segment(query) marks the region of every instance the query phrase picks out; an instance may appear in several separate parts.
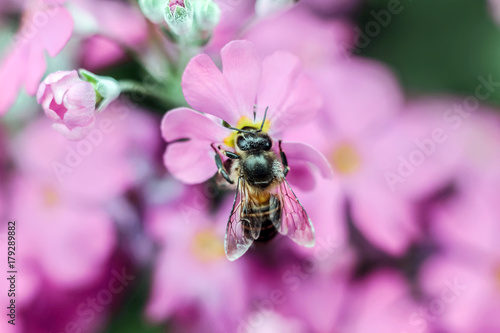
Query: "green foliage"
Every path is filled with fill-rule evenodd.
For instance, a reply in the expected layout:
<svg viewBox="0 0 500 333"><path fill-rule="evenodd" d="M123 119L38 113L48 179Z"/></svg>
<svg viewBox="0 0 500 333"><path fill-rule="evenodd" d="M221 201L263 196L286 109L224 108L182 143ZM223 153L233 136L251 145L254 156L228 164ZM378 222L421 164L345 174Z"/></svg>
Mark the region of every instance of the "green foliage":
<svg viewBox="0 0 500 333"><path fill-rule="evenodd" d="M392 16L390 24L382 28L380 34L372 39L368 46L362 49L362 55L381 60L393 68L407 90L411 93L446 93L466 95L473 95L478 84L477 77L491 74L496 81L500 81L500 27L496 25L491 16L486 1L472 0L401 0L402 12ZM367 23L374 20L372 11L377 12L387 8L389 1L375 0L368 0L362 8L357 25L362 31ZM496 93L488 102L500 105L500 94Z"/></svg>

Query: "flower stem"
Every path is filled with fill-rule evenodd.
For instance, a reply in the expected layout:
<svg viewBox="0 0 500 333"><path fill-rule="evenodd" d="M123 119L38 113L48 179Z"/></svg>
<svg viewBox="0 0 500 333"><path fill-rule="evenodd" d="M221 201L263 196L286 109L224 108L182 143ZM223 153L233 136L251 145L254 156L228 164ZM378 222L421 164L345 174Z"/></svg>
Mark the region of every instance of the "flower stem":
<svg viewBox="0 0 500 333"><path fill-rule="evenodd" d="M129 95L131 100L135 102L139 103L143 101L147 98L151 98L162 104L164 107L169 108L177 104L174 100L173 100L165 93L160 90L152 88L147 88L138 82L133 81L129 80L123 80L118 83L120 87L122 93L125 93Z"/></svg>

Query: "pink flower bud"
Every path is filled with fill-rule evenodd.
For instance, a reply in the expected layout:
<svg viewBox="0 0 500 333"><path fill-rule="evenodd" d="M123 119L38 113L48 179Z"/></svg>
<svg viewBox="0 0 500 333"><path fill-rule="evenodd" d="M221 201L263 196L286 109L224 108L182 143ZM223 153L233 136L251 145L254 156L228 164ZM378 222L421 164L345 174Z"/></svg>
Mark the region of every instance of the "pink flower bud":
<svg viewBox="0 0 500 333"><path fill-rule="evenodd" d="M168 4L169 7L172 13L174 13L177 6L179 6L185 8L185 5L184 0L170 0Z"/></svg>
<svg viewBox="0 0 500 333"><path fill-rule="evenodd" d="M90 130L94 126L95 120L96 93L91 83L82 80L78 75L77 71L61 71L50 74L40 85L38 90L37 97L38 103L42 105L46 115L56 123L52 126L69 140L79 140L85 137Z"/></svg>

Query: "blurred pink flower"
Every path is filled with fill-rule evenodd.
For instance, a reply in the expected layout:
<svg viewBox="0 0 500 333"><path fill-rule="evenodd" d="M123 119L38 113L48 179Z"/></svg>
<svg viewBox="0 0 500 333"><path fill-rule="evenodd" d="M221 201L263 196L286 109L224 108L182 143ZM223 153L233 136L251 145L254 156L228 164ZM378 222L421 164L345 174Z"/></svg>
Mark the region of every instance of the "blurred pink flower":
<svg viewBox="0 0 500 333"><path fill-rule="evenodd" d="M207 55L198 55L191 60L184 73L182 83L185 98L192 107L214 117L205 115L187 108L180 108L167 112L162 123L163 138L169 143L164 158L165 165L175 177L187 183L197 183L202 182L213 176L217 170L214 160L214 152L211 144L220 145L231 150L234 131L222 126L222 120L233 126L260 126L264 116L264 108L269 108L264 129L275 139L292 128L297 128L314 117L315 111L321 106L321 98L312 83L304 74L297 58L289 53L276 53L261 61L254 46L246 41L233 41L225 46L221 51L223 72L218 69ZM331 172L325 158L312 147L298 142L283 142L282 146L292 167L294 163L310 162L317 166L324 177L328 177ZM174 142L186 138L191 139L184 142ZM253 108L257 103L258 109Z"/></svg>
<svg viewBox="0 0 500 333"><path fill-rule="evenodd" d="M342 307L345 309L344 316L339 323L338 331L348 333L359 333L372 332L376 333L427 332L432 332L430 325L415 328L415 318L418 314L419 309L418 304L412 298L408 284L398 272L389 270L384 270L373 273L365 278L361 281L355 281L350 287L347 292L348 296Z"/></svg>
<svg viewBox="0 0 500 333"><path fill-rule="evenodd" d="M82 80L79 76L76 70L71 71L61 71L50 74L41 84L37 94L37 102L42 105L46 115L55 122L52 127L65 136L68 140L79 140L85 137L93 127L95 123L96 99L96 93L91 83Z"/></svg>
<svg viewBox="0 0 500 333"><path fill-rule="evenodd" d="M62 1L55 1L35 0L28 3L23 16L21 26L15 38L17 40L0 64L0 89L2 93L0 99L0 115L5 114L14 102L21 87L24 86L28 94L34 95L46 69L45 51L52 57L56 56L66 44L71 36L73 28L73 21L70 14L62 5ZM39 27L35 21L37 19L43 18L45 23Z"/></svg>
<svg viewBox="0 0 500 333"><path fill-rule="evenodd" d="M500 162L500 119L496 113L484 106L457 126L458 123L447 123L442 121L442 126L448 126L447 130L448 140L442 144L442 149L436 150L435 155L453 156L451 167L445 168L448 172L448 184L453 186L453 193L447 200L443 200L432 207L430 214L432 220L429 224L430 230L438 243L451 251L458 252L469 250L493 254L497 249L497 238L500 232L497 221L497 217L500 212L496 207L495 201L499 194L500 174L499 168ZM451 110L450 104L443 104L441 110Z"/></svg>
<svg viewBox="0 0 500 333"><path fill-rule="evenodd" d="M86 14L85 19L78 19L76 16L77 26L85 39L82 43L82 48L80 58L81 66L91 71L101 69L125 58L127 53L132 50L139 52L141 51L141 47L147 39L148 35L148 28L146 20L142 14L136 7L120 1L110 0L77 0L72 3L74 6L74 15L81 15L81 11Z"/></svg>
<svg viewBox="0 0 500 333"><path fill-rule="evenodd" d="M65 330L72 323L84 332L94 332L119 296L113 291L111 301L101 291L105 288L109 291L109 284L114 281L113 288L117 287L115 274L122 274L123 265L115 266L117 233L114 221L111 215L111 203L133 186L138 185L151 170L159 142L158 123L147 115L117 102L110 105L104 117L98 120L94 129L86 139L78 142L69 142L49 128L47 118L35 119L12 140L9 147L15 169L10 181L6 184L11 195L8 216L14 217L18 222L19 242L25 245L16 252L22 277L19 281L18 289L22 290L17 299L20 309L20 318L30 332L59 332ZM97 310L89 303L89 298L105 299L98 302Z"/></svg>
<svg viewBox="0 0 500 333"><path fill-rule="evenodd" d="M340 19L324 21L297 5L297 7L271 18L260 20L256 24L252 25L244 35L244 38L255 44L261 56L267 56L277 51L287 51L299 57L305 69L313 73L317 71L321 72L325 65L343 60L349 56L352 45L352 33L346 22Z"/></svg>
<svg viewBox="0 0 500 333"><path fill-rule="evenodd" d="M212 36L205 50L211 57L217 57L224 46L232 40L240 39L243 30L246 23L250 21L255 12L254 7L255 9L254 1L222 0L215 0L221 11L220 21L219 22L214 29Z"/></svg>
<svg viewBox="0 0 500 333"><path fill-rule="evenodd" d="M144 113L120 102L113 102L96 121L96 126L85 139L77 142L68 141L48 126L48 120L44 118L31 122L18 137L13 140L10 151L17 168L26 174L32 175L51 183L58 183L66 195L75 197L84 202L102 203L112 199L142 181L154 166L153 161L159 147L159 132L157 120ZM136 129L131 132L130 128Z"/></svg>
<svg viewBox="0 0 500 333"><path fill-rule="evenodd" d="M380 248L393 255L401 255L419 234L414 218L413 206L410 201L393 193L384 178L385 160L397 158L397 144L401 138L397 136L387 136L388 129L398 123L399 115L403 107L403 95L396 80L386 68L376 62L354 58L350 61L331 65L315 76L319 85L322 89L326 102L322 112L318 115L316 124L312 124L287 139L296 139L300 136L306 142L318 148L329 160L335 174L334 178L342 188L343 195L336 197L334 204L343 209L347 200L350 204L352 221L370 241ZM379 145L386 141L393 144Z"/></svg>
<svg viewBox="0 0 500 333"><path fill-rule="evenodd" d="M484 106L480 106L473 114L469 112L469 116L462 119L462 123L455 130L457 133L450 137L450 145L452 142L459 148L458 169L458 176L460 185L465 191L470 188L481 187L494 189L498 189L500 182L500 117L498 114L498 109L494 109ZM456 126L459 124L455 121L451 126Z"/></svg>
<svg viewBox="0 0 500 333"><path fill-rule="evenodd" d="M434 257L425 263L420 274L420 281L429 299L428 303L419 320L420 326L433 322L443 331L462 333L491 333L500 331L500 319L497 315L500 311L500 261L498 245L495 253L488 253L480 252L472 253L465 250L452 252Z"/></svg>
<svg viewBox="0 0 500 333"><path fill-rule="evenodd" d="M227 210L221 209L217 215L210 214L208 197L200 186L183 189L178 200L168 206L152 207L148 213L147 226L151 235L161 247L156 263L153 278L151 295L146 310L148 316L155 321L161 321L165 319L173 319L174 332L196 331L233 332L238 319L243 315L248 297L244 280L244 260L235 264L227 260L224 250L224 235L227 218Z"/></svg>
<svg viewBox="0 0 500 333"><path fill-rule="evenodd" d="M497 202L499 191L493 184L498 183L498 156L487 154L498 149L498 141L494 140L498 134L498 120L496 115L487 115L477 112L455 133L450 133L450 141L453 140L468 153L461 156L458 171L455 175L454 192L450 197L433 206L429 218L429 226L431 235L441 251L423 264L419 277L424 290L432 300L429 304L427 321L436 321L444 331L461 333L498 332L500 328L500 320L498 316L500 309L500 244L498 240L500 229L498 222L500 211Z"/></svg>
<svg viewBox="0 0 500 333"><path fill-rule="evenodd" d="M12 185L12 206L9 212L11 216L15 216L18 223L18 232L24 244L18 254L22 267L36 274L32 279L27 279L31 285L23 285L23 291L20 301L26 302L32 298L43 285L45 281L71 289L84 286L94 281L100 274L110 255L115 243L115 233L112 221L99 206L94 206L84 201L80 201L66 193L58 182L49 182L45 180L40 180L28 175L19 175Z"/></svg>
<svg viewBox="0 0 500 333"><path fill-rule="evenodd" d="M497 247L498 237L500 233L497 223L497 218L500 210L494 208L497 195L494 191L478 187L467 187L458 191L453 197L446 201L438 204L432 209L431 216L432 221L429 225L432 234L440 245L452 251L460 252L465 251L480 251L486 253L494 253Z"/></svg>
<svg viewBox="0 0 500 333"><path fill-rule="evenodd" d="M335 242L335 235L321 234L325 229L318 228L318 236L323 237L317 239L315 247L300 252L293 249L288 242L280 242L279 238L262 247L254 246L246 258L250 263L244 280L251 290L248 313L240 321L237 332L257 332L273 325L280 325L276 318L285 318L290 320L289 326L282 323L283 329L277 329L276 332L286 331L285 328L295 329L301 332L328 332L335 331L339 319L343 312L344 302L347 296L346 292L356 261L353 251L344 244ZM328 220L324 221L314 220L325 226L335 222ZM316 211L322 211L318 207L324 207L318 204ZM318 190L309 192L310 196ZM316 197L317 200L323 194L323 192ZM301 250L301 246L296 249Z"/></svg>
<svg viewBox="0 0 500 333"><path fill-rule="evenodd" d="M377 143L378 150L393 150L393 156L379 161L380 169L384 171L388 186L397 194L414 201L424 199L452 184L460 191L468 191L472 188L487 187L500 182L500 172L497 166L500 165L500 118L495 110L478 104L473 114L461 99L454 97L434 97L417 99L409 102L395 124L387 128L385 137ZM390 173L392 177L386 177Z"/></svg>
<svg viewBox="0 0 500 333"><path fill-rule="evenodd" d="M314 263L314 259L306 257L301 263L303 269L290 274L290 270L281 276L285 284L288 289L284 297L284 301L279 310L284 316L295 318L308 327L308 332L333 332L337 331L339 321L341 320L345 309L345 302L351 295L347 293L350 269L346 269L346 267L336 267L334 271L326 273L317 267L323 263L319 262Z"/></svg>

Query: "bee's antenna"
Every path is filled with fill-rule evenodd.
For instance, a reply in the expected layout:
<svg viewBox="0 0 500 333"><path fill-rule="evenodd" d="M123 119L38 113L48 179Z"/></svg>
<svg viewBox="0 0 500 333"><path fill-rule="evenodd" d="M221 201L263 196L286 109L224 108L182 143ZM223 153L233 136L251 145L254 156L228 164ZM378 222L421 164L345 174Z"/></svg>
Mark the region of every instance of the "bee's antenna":
<svg viewBox="0 0 500 333"><path fill-rule="evenodd" d="M253 121L255 121L256 117L256 110L258 106L256 105L254 105L253 110Z"/></svg>
<svg viewBox="0 0 500 333"><path fill-rule="evenodd" d="M264 116L260 129L256 132L261 132L263 130L263 126L264 126L267 114L268 108L270 107L266 107Z"/></svg>
<svg viewBox="0 0 500 333"><path fill-rule="evenodd" d="M249 131L248 131L232 127L229 127L229 129L239 132L243 133L252 134L254 133Z"/></svg>

